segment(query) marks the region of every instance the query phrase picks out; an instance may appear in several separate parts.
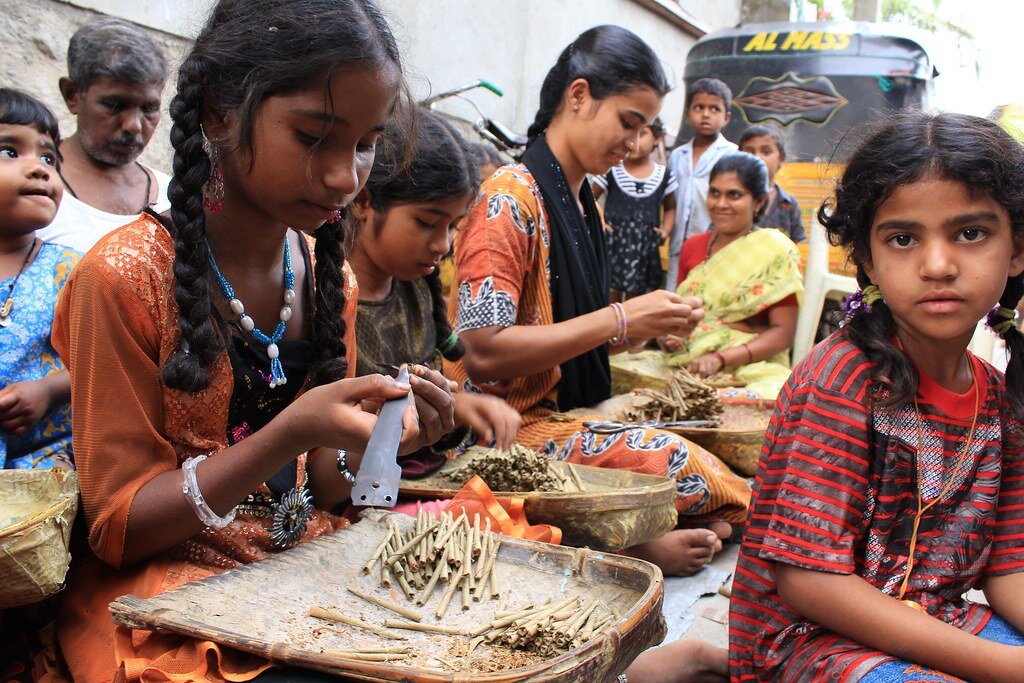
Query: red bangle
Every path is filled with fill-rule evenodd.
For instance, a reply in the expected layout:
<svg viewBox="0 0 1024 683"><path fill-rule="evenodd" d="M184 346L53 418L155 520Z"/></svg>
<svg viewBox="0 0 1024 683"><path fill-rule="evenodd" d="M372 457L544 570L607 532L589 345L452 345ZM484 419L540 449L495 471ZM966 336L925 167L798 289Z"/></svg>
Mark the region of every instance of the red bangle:
<svg viewBox="0 0 1024 683"><path fill-rule="evenodd" d="M727 365L726 360L722 353L721 354L718 350L714 350L710 353L721 361L723 370Z"/></svg>
<svg viewBox="0 0 1024 683"><path fill-rule="evenodd" d="M752 364L754 362L753 359L753 355L752 351L748 345L749 344L745 343L742 345L744 349L746 349L748 356L748 364Z"/></svg>

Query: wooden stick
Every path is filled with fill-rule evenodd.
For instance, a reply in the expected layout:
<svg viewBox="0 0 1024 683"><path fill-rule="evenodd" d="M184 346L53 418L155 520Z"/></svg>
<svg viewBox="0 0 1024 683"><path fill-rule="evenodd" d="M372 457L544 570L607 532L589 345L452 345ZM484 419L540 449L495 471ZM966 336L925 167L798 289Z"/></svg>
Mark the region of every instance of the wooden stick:
<svg viewBox="0 0 1024 683"><path fill-rule="evenodd" d="M442 572L443 568L447 566L447 559L446 554L440 558L429 581L416 600L416 604L422 606L428 601ZM419 618L413 621L421 621Z"/></svg>
<svg viewBox="0 0 1024 683"><path fill-rule="evenodd" d="M566 463L574 483L579 491L584 491L585 488L581 479L573 463Z"/></svg>
<svg viewBox="0 0 1024 683"><path fill-rule="evenodd" d="M413 536L411 539L406 542L384 561L390 565L396 563L398 559L408 553L410 549L422 540L426 535L428 533L436 528L437 524L435 523L434 525Z"/></svg>
<svg viewBox="0 0 1024 683"><path fill-rule="evenodd" d="M497 562L498 552L501 542L501 537L498 537L494 548L493 548L488 571L492 599L498 598L501 593L499 584L497 578Z"/></svg>
<svg viewBox="0 0 1024 683"><path fill-rule="evenodd" d="M501 596L498 604L496 609L496 613L504 611L507 605L508 600L510 596L511 591L510 589ZM493 591L493 576L492 578L492 593Z"/></svg>
<svg viewBox="0 0 1024 683"><path fill-rule="evenodd" d="M439 619L444 618L453 595L458 588L459 584L458 578L454 577L449 583L449 587L444 594L441 602L435 613L435 617Z"/></svg>
<svg viewBox="0 0 1024 683"><path fill-rule="evenodd" d="M354 595L366 601L392 611L416 622L422 621L422 615L410 609L366 593L348 586L347 590Z"/></svg>
<svg viewBox="0 0 1024 683"><path fill-rule="evenodd" d="M370 558L364 566L361 572L363 574L369 574L372 569L372 566L383 553L391 537L391 529L389 528L385 536L383 541L379 544Z"/></svg>
<svg viewBox="0 0 1024 683"><path fill-rule="evenodd" d="M396 574L395 578L401 588L408 598L411 600L416 596L416 592L411 586L408 581L404 576L400 574Z"/></svg>
<svg viewBox="0 0 1024 683"><path fill-rule="evenodd" d="M491 547L491 539L489 536L482 539L481 549L474 572L474 577L477 582L484 578Z"/></svg>
<svg viewBox="0 0 1024 683"><path fill-rule="evenodd" d="M446 544L452 529L452 519L450 513L446 513L441 516L432 545L428 554L428 560L433 561L441 550Z"/></svg>
<svg viewBox="0 0 1024 683"><path fill-rule="evenodd" d="M404 629L425 632L441 633L452 635L470 635L466 630L455 627L439 624L426 624L397 619L385 619L384 626L391 628Z"/></svg>
<svg viewBox="0 0 1024 683"><path fill-rule="evenodd" d="M405 640L405 635L369 623L358 619L351 618L347 616L318 606L314 606L309 610L308 615L314 617L344 624L350 626L363 629L386 637L398 640Z"/></svg>
<svg viewBox="0 0 1024 683"><path fill-rule="evenodd" d="M326 649L323 654L333 655L338 657L360 661L375 662L382 662L403 661L410 658L409 653L370 653L352 652Z"/></svg>
<svg viewBox="0 0 1024 683"><path fill-rule="evenodd" d="M472 559L476 559L482 552L481 541L481 535L480 518L479 513L474 513L472 546Z"/></svg>
<svg viewBox="0 0 1024 683"><path fill-rule="evenodd" d="M374 654L397 654L408 653L411 647L405 644L400 646L382 647L364 647L332 648L324 652L337 653L351 653Z"/></svg>

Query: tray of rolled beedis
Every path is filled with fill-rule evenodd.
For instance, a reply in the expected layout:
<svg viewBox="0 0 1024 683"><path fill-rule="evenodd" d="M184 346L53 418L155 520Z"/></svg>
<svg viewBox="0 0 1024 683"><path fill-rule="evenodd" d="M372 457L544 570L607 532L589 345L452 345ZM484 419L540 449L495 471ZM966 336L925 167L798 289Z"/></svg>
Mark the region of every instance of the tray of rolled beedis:
<svg viewBox="0 0 1024 683"><path fill-rule="evenodd" d="M662 614L663 582L659 568L640 560L512 538L489 532L489 524L450 514L410 516L371 510L356 524L256 563L242 566L148 599L125 595L109 605L116 623L133 628L171 632L206 639L263 656L282 665L303 667L367 681L611 681L641 652L662 640L666 631Z"/></svg>
<svg viewBox="0 0 1024 683"><path fill-rule="evenodd" d="M431 475L418 479L401 479L400 495L424 498L452 498L473 475L480 476L497 497L516 497L524 499L524 510L530 524L549 524L561 528L563 544L613 552L657 538L674 529L679 521L675 505L676 486L673 479L621 470L594 467L551 460L547 457L517 444L505 451L474 446L461 455L451 459Z"/></svg>

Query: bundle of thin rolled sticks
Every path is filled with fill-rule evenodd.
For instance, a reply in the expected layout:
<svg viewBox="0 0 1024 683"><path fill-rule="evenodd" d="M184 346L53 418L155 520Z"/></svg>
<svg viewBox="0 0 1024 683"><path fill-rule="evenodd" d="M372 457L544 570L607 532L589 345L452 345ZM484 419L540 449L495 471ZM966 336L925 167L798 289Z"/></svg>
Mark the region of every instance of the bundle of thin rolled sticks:
<svg viewBox="0 0 1024 683"><path fill-rule="evenodd" d="M439 619L443 618L456 591L461 591L463 611L470 609L470 600L479 602L485 594L492 599L500 598L500 589L496 574L495 564L502 536L490 533L491 522L489 516L481 529L479 514L475 514L473 523L463 514L456 518L448 511L437 518L420 510L413 528L403 534L392 519L388 519L388 531L362 570L368 575L378 563L382 586L388 587L395 581L408 598L421 607L429 600L438 583L446 583L447 587L435 615Z"/></svg>
<svg viewBox="0 0 1024 683"><path fill-rule="evenodd" d="M545 656L553 656L580 646L603 629L617 621L617 615L596 600L585 600L577 596L572 596L552 605L549 599L543 604L515 611L496 611L495 620L475 633L469 649L470 653L482 642L496 642L512 648L532 651Z"/></svg>
<svg viewBox="0 0 1024 683"><path fill-rule="evenodd" d="M394 581L406 596L418 606L426 604L440 582L448 584L433 616L444 619L455 592L461 592L462 610L470 610L471 601L478 602L486 595L490 599L500 598L492 620L475 629L422 623L422 615L412 609L349 587L348 591L366 601L402 615L405 619L385 619L380 626L317 606L309 611L310 616L346 624L392 639L405 639L399 630L404 629L471 637L469 653L484 641L548 656L574 649L617 620L618 615L597 601L570 596L554 604L549 597L541 604L506 610L511 590L502 594L497 580L496 561L502 540L501 534L490 534L490 518L481 529L479 514L475 514L472 525L464 513L456 517L449 511L437 517L419 510L414 527L403 533L390 517L386 534L362 569L364 575L379 570L381 586L390 587ZM343 654L374 661L387 661L405 658L407 651L402 648L390 648L382 650L338 650Z"/></svg>

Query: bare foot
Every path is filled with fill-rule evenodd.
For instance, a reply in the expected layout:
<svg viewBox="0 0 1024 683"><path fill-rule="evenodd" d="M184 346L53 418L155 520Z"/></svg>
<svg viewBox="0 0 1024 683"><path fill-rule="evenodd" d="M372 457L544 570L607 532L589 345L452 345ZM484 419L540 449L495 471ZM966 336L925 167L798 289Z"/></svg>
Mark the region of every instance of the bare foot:
<svg viewBox="0 0 1024 683"><path fill-rule="evenodd" d="M700 683L724 681L728 680L728 651L711 645L705 641L679 639L670 643L646 651L637 657L624 673L630 683Z"/></svg>
<svg viewBox="0 0 1024 683"><path fill-rule="evenodd" d="M651 541L623 550L623 554L648 561L658 566L666 576L688 576L694 574L708 564L722 547L722 541L716 533L707 529L677 529Z"/></svg>

